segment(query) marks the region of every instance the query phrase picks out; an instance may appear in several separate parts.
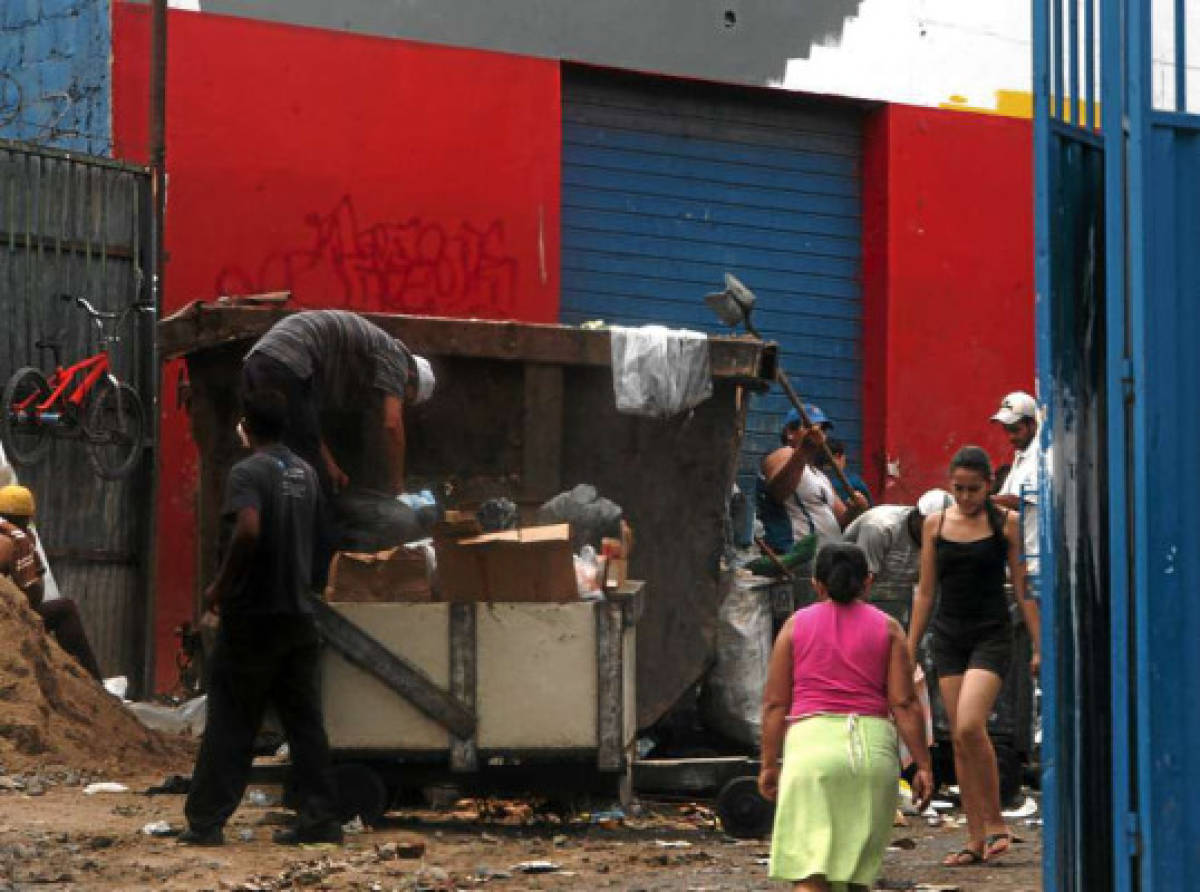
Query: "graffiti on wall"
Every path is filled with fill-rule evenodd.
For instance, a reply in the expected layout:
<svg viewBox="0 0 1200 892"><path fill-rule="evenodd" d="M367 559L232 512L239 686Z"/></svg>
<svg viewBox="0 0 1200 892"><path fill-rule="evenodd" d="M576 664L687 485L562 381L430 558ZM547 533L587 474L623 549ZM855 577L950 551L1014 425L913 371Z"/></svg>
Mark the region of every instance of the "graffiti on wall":
<svg viewBox="0 0 1200 892"><path fill-rule="evenodd" d="M0 72L0 131L11 130L13 136L42 144L60 145L67 141L90 140L86 106L93 101L100 87L96 85L84 86L72 83L67 89L46 91L27 98L19 80L10 74Z"/></svg>
<svg viewBox="0 0 1200 892"><path fill-rule="evenodd" d="M311 234L305 245L270 252L255 270L233 265L222 268L215 281L216 294L244 294L290 289L299 301L340 302L353 309L457 315L504 316L515 313L519 262L507 249L504 220L495 219L482 224L464 221L449 224L416 216L365 224L360 223L352 196L343 196L329 212L310 214L304 221Z"/></svg>

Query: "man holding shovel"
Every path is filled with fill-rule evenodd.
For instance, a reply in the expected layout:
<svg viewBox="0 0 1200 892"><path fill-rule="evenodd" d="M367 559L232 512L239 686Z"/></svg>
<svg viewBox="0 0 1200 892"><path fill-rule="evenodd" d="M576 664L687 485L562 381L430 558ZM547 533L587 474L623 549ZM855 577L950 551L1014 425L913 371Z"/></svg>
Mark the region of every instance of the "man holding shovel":
<svg viewBox="0 0 1200 892"><path fill-rule="evenodd" d="M854 492L848 504L838 498L828 478L816 465L825 450L825 431L834 425L819 407L809 403L804 409L811 426L805 427L799 410L793 409L785 417L781 435L782 446L764 458L756 485L759 516L764 526L766 544L777 554L785 553L804 537L815 534L818 545L842 541L842 528L870 506L860 492Z"/></svg>

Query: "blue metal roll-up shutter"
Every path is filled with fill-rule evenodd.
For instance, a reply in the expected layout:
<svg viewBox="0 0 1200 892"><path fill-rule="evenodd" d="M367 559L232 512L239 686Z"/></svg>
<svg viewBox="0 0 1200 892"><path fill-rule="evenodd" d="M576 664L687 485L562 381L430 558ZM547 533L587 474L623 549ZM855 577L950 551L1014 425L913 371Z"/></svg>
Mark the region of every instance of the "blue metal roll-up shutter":
<svg viewBox="0 0 1200 892"><path fill-rule="evenodd" d="M856 459L861 443L861 223L860 190L862 115L858 108L783 93L620 75L568 67L563 79L562 320L571 324L599 318L613 324L638 325L652 323L716 332L721 330L702 301L706 293L722 289L724 272L732 272L757 294L755 322L765 337L779 342L782 364L804 397L825 409ZM780 423L789 406L777 388L752 403L739 475L744 483L755 474L762 455L777 446Z"/></svg>

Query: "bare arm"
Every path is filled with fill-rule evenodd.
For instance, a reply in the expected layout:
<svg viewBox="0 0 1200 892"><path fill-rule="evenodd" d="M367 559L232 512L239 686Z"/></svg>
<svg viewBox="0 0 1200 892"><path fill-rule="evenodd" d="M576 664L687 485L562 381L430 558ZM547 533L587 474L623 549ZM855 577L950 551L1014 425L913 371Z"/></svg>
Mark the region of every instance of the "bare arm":
<svg viewBox="0 0 1200 892"><path fill-rule="evenodd" d="M915 663L918 648L927 626L934 604L936 581L936 549L935 540L940 519L940 512L931 515L925 519L923 530L919 582L914 598L908 638L908 652L911 660Z"/></svg>
<svg viewBox="0 0 1200 892"><path fill-rule="evenodd" d="M383 401L383 425L389 471L389 479L393 492L398 495L404 492L405 482L405 457L406 445L402 401L393 394L386 394Z"/></svg>
<svg viewBox="0 0 1200 892"><path fill-rule="evenodd" d="M887 687L889 705L899 734L917 766L917 773L913 781L913 789L922 811L932 794L932 775L928 741L926 737L925 718L914 684L914 666L908 651L904 630L895 619L889 619L890 648Z"/></svg>
<svg viewBox="0 0 1200 892"><path fill-rule="evenodd" d="M1019 496L1014 494L998 494L991 497L994 504L1002 508L1013 510L1018 510L1021 504L1021 500Z"/></svg>
<svg viewBox="0 0 1200 892"><path fill-rule="evenodd" d="M338 464L328 447L323 437L321 437L319 447L321 459L326 469L331 482L332 488L335 493L346 487L349 483L349 478Z"/></svg>
<svg viewBox="0 0 1200 892"><path fill-rule="evenodd" d="M856 490L852 492L848 501L844 501L835 495L833 509L836 518L839 524L843 529L869 508L869 504L861 492Z"/></svg>
<svg viewBox="0 0 1200 892"><path fill-rule="evenodd" d="M798 486L807 463L803 449L788 447L781 447L763 458L762 469L769 495L778 502L785 502Z"/></svg>
<svg viewBox="0 0 1200 892"><path fill-rule="evenodd" d="M815 457L820 451L825 441L824 431L818 427L812 427L789 434L789 444L774 451L764 459L761 468L766 481L768 493L778 502L783 502L794 493L800 482L805 466L813 463Z"/></svg>
<svg viewBox="0 0 1200 892"><path fill-rule="evenodd" d="M1008 562L1015 596L1022 613L1030 638L1032 651L1031 658L1031 671L1035 676L1040 668L1040 613L1037 603L1028 597L1025 562L1022 558L1023 540L1023 532L1016 513L1009 513L1006 519L1005 532L1008 543Z"/></svg>
<svg viewBox="0 0 1200 892"><path fill-rule="evenodd" d="M773 801L777 795L781 756L786 727L787 712L790 707L792 690L792 648L791 644L795 620L793 616L785 623L776 640L769 663L768 676L763 695L761 766L759 781L760 791L765 798Z"/></svg>
<svg viewBox="0 0 1200 892"><path fill-rule="evenodd" d="M256 551L260 534L260 515L257 508L247 507L239 510L228 551L216 578L206 591L205 595L206 605L209 609L218 610L221 603L227 596L234 580L246 572Z"/></svg>

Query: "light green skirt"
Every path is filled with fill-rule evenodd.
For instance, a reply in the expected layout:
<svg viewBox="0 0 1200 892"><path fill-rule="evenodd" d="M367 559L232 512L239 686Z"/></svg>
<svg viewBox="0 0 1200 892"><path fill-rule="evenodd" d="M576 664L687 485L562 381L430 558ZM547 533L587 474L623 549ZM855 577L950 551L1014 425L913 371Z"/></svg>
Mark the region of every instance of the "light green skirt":
<svg viewBox="0 0 1200 892"><path fill-rule="evenodd" d="M891 722L882 718L841 715L819 715L799 720L787 730L772 840L769 872L772 879L796 882L818 874L831 882L872 886L880 871L884 851L889 840L898 801L898 755L896 730Z"/></svg>

